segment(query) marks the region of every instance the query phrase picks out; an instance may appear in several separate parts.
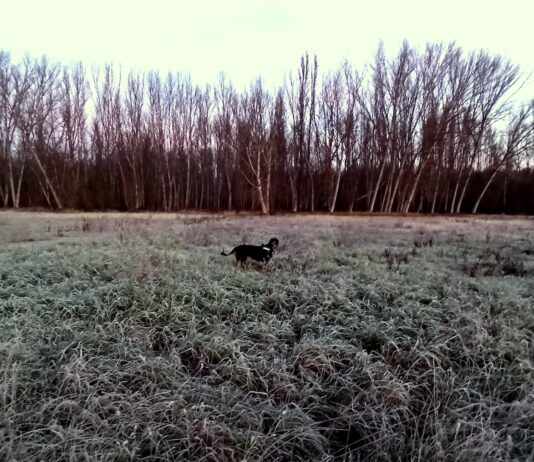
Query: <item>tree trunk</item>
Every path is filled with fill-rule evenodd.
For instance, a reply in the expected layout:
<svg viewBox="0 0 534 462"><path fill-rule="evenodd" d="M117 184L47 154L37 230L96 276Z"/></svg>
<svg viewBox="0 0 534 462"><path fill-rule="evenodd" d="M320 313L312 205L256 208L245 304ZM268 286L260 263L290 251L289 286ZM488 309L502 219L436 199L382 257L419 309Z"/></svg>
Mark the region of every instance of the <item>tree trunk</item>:
<svg viewBox="0 0 534 462"><path fill-rule="evenodd" d="M504 182L503 195L503 212L506 213L506 209L507 193L508 174L508 169L505 174Z"/></svg>
<svg viewBox="0 0 534 462"><path fill-rule="evenodd" d="M408 197L404 205L403 210L404 213L408 213L416 191L419 182L426 163L430 157L431 156L427 156L420 165L413 184Z"/></svg>
<svg viewBox="0 0 534 462"><path fill-rule="evenodd" d="M463 173L461 170L458 175L455 185L450 205L449 212L451 214L455 213L456 200L458 193L460 182L461 176Z"/></svg>
<svg viewBox="0 0 534 462"><path fill-rule="evenodd" d="M329 210L330 213L333 213L335 210L336 203L339 190L341 175L341 169L338 169L336 180L335 187Z"/></svg>
<svg viewBox="0 0 534 462"><path fill-rule="evenodd" d="M124 200L126 209L128 210L130 209L130 205L129 196L128 192L126 179L124 174L124 170L120 161L121 160L118 161L119 171L121 178L123 189Z"/></svg>
<svg viewBox="0 0 534 462"><path fill-rule="evenodd" d="M441 167L442 166L438 167L438 173L435 187L433 197L431 208L431 214L434 214L437 200L437 198L439 187L441 172Z"/></svg>
<svg viewBox="0 0 534 462"><path fill-rule="evenodd" d="M296 189L295 180L292 175L289 175L291 191L292 203L292 213L296 213L298 209L297 194Z"/></svg>
<svg viewBox="0 0 534 462"><path fill-rule="evenodd" d="M371 202L369 208L369 212L373 213L374 211L376 201L378 193L382 179L385 167L385 161L383 161L380 169L378 178L372 194Z"/></svg>
<svg viewBox="0 0 534 462"><path fill-rule="evenodd" d="M400 168L398 174L391 195L389 203L387 205L386 209L386 213L391 213L393 209L393 205L395 204L395 200L397 196L399 189L402 177L403 170Z"/></svg>
<svg viewBox="0 0 534 462"><path fill-rule="evenodd" d="M261 157L259 153L257 153L256 160L256 171L255 169L257 187L258 199L260 204L261 210L262 215L268 215L269 211L268 207L265 201L264 193L261 178Z"/></svg>
<svg viewBox="0 0 534 462"><path fill-rule="evenodd" d="M315 211L315 194L314 187L313 174L312 170L308 166L308 171L310 182L310 211L313 212Z"/></svg>
<svg viewBox="0 0 534 462"><path fill-rule="evenodd" d="M456 205L456 213L459 214L461 210L461 206L463 202L467 188L470 179L472 174L472 168L470 168L469 172L462 189L460 196Z"/></svg>
<svg viewBox="0 0 534 462"><path fill-rule="evenodd" d="M8 160L9 180L9 187L11 191L12 203L13 208L18 209L20 205L21 190L23 174L25 169L26 160L24 157L18 178L15 181L15 176L11 159ZM7 194L4 200L7 205L9 194ZM8 190L8 186L6 183L6 191Z"/></svg>
<svg viewBox="0 0 534 462"><path fill-rule="evenodd" d="M228 197L227 210L231 212L232 206L232 186L231 182L230 171L228 167L226 169L225 175L228 191Z"/></svg>
<svg viewBox="0 0 534 462"><path fill-rule="evenodd" d="M41 172L42 173L47 185L51 192L55 202L58 209L62 209L63 205L58 195L49 178L49 177L36 152L34 152L34 157Z"/></svg>
<svg viewBox="0 0 534 462"><path fill-rule="evenodd" d="M9 191L7 182L4 188L4 186L0 186L0 197L2 201L3 205L3 208L7 208L9 197Z"/></svg>
<svg viewBox="0 0 534 462"><path fill-rule="evenodd" d="M188 209L190 200L190 191L191 187L190 182L190 172L191 168L190 153L185 155L187 155L187 166L186 181L185 202L185 209Z"/></svg>
<svg viewBox="0 0 534 462"><path fill-rule="evenodd" d="M491 183L497 174L499 170L498 166L491 175L477 199L471 213L476 214L481 201Z"/></svg>
<svg viewBox="0 0 534 462"><path fill-rule="evenodd" d="M271 163L269 160L267 169L266 186L266 191L265 202L267 206L268 211L270 211L271 207Z"/></svg>
<svg viewBox="0 0 534 462"><path fill-rule="evenodd" d="M13 204L14 208L19 208L20 204L21 191L23 175L25 168L25 163L26 163L25 159L24 159L18 179L17 183L16 192L13 196Z"/></svg>
<svg viewBox="0 0 534 462"><path fill-rule="evenodd" d="M162 200L163 208L166 212L170 210L169 206L170 204L170 194L168 198L167 189L164 173L163 175L163 172L160 176L160 182L162 189Z"/></svg>
<svg viewBox="0 0 534 462"><path fill-rule="evenodd" d="M261 184L259 184L257 188L258 194L258 198L260 203L261 211L261 215L265 215L269 214L269 210L264 198L263 194L263 190Z"/></svg>

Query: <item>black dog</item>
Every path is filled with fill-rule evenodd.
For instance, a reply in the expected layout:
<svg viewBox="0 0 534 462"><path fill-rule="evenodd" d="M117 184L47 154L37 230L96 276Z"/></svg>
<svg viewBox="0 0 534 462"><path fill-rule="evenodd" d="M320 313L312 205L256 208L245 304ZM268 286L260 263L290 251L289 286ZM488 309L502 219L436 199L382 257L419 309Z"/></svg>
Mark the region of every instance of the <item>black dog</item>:
<svg viewBox="0 0 534 462"><path fill-rule="evenodd" d="M274 249L279 246L279 240L276 238L272 238L267 244L263 244L259 246L251 245L240 245L236 247L229 253L221 252L221 255L226 256L234 254L236 258L235 265L240 264L242 267L248 257L257 261L267 263L272 257L274 253Z"/></svg>

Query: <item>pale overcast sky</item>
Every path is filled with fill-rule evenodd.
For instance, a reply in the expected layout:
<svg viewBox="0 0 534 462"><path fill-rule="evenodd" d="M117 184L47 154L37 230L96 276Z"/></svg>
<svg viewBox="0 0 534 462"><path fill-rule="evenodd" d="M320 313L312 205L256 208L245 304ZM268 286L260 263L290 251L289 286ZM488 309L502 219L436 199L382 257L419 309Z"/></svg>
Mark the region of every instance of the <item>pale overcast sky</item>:
<svg viewBox="0 0 534 462"><path fill-rule="evenodd" d="M80 60L88 65L109 62L140 70L180 71L190 73L195 83L215 82L221 70L240 88L261 75L268 86L281 84L287 71L296 69L302 52L318 53L320 71L334 70L345 58L358 67L371 62L381 38L388 54L398 50L404 38L417 48L434 41L454 41L466 50L483 48L507 57L521 66L526 73L534 71L534 0L439 0L371 0L359 1L337 0L316 1L290 0L191 0L187 1L153 0L148 1L96 0L0 0L0 49L10 52L15 61L27 52L34 56L45 54L51 59L67 64ZM529 85L526 97L534 96L533 85Z"/></svg>

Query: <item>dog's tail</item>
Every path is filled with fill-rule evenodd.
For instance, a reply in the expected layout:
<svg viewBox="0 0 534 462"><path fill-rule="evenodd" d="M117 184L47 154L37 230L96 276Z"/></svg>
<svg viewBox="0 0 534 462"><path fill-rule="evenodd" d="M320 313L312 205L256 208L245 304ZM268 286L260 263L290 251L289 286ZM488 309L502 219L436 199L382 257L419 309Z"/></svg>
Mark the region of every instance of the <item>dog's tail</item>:
<svg viewBox="0 0 534 462"><path fill-rule="evenodd" d="M224 249L221 253L221 255L226 256L232 255L235 251L235 247L231 252L227 253L224 252Z"/></svg>

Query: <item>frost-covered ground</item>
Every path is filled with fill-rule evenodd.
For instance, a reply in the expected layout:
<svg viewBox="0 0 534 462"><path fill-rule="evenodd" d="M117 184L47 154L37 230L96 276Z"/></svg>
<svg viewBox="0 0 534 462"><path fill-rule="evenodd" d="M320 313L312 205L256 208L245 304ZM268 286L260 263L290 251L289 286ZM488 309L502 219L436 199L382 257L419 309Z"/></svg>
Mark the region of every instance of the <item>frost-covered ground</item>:
<svg viewBox="0 0 534 462"><path fill-rule="evenodd" d="M534 459L534 219L461 217L235 216L192 214L64 214L0 212L0 460L149 460L276 461L299 460L423 461L530 460ZM233 268L232 259L219 253L243 242L260 244L275 236L281 240L279 251L266 269L254 264L244 270Z"/></svg>

